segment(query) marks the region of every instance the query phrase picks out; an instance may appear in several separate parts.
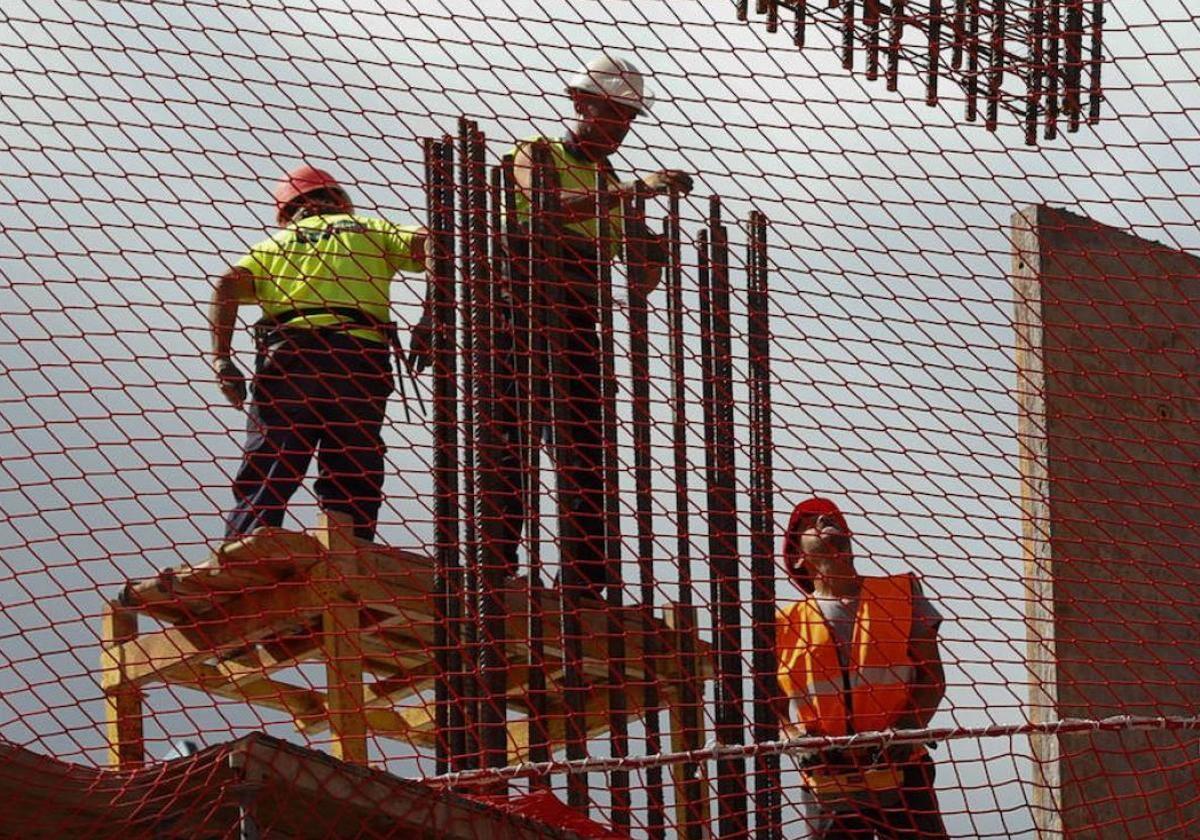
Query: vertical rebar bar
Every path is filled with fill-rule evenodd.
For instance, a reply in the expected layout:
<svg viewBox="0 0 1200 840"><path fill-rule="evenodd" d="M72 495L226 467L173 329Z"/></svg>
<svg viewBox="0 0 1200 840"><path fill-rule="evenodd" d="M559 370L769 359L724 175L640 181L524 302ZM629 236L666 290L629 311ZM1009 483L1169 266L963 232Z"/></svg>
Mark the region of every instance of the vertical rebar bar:
<svg viewBox="0 0 1200 840"><path fill-rule="evenodd" d="M1058 133L1057 123L1060 110L1059 90L1062 69L1060 64L1061 50L1061 0L1049 0L1049 19L1047 29L1046 65L1047 73L1046 110L1044 138L1050 140L1056 138Z"/></svg>
<svg viewBox="0 0 1200 840"><path fill-rule="evenodd" d="M676 552L679 582L679 656L682 674L679 690L682 737L686 750L698 749L700 745L701 694L696 683L695 616L693 606L688 478L690 470L687 451L688 443L687 390L684 366L682 245L680 227L680 201L678 193L671 192L663 232L667 247L667 312L672 380L671 399L672 421L673 476L675 487L674 510L676 525ZM688 840L699 840L709 834L702 805L703 789L697 762L684 762L679 771L684 779L684 824L678 828L680 835Z"/></svg>
<svg viewBox="0 0 1200 840"><path fill-rule="evenodd" d="M1068 116L1068 131L1073 132L1078 130L1081 119L1082 74L1083 62L1083 10L1084 0L1068 0L1067 17L1063 37L1065 53L1063 109Z"/></svg>
<svg viewBox="0 0 1200 840"><path fill-rule="evenodd" d="M639 576L643 624L649 626L654 611L655 593L652 465L650 395L648 308L646 288L645 242L635 244L631 238L645 233L646 198L643 184L639 182L633 198L626 201L625 212L627 239L626 253L629 305L629 344L631 380L633 457ZM662 751L657 678L661 645L657 635L649 632L643 642L645 680L644 706L645 755L655 755ZM662 840L665 836L665 813L662 766L654 766L646 770L646 831L650 840Z"/></svg>
<svg viewBox="0 0 1200 840"><path fill-rule="evenodd" d="M459 704L463 694L460 642L461 595L459 553L460 513L458 448L456 322L454 236L453 139L446 137L440 142L428 138L425 143L428 226L433 255L434 334L432 351L434 384L433 403L435 518L435 647L438 676L435 689L435 718L438 731L438 767L457 770L465 747L462 709Z"/></svg>
<svg viewBox="0 0 1200 840"><path fill-rule="evenodd" d="M855 26L855 0L844 0L842 6L843 10L842 25L842 49L843 55L842 60L843 68L849 70L853 69Z"/></svg>
<svg viewBox="0 0 1200 840"><path fill-rule="evenodd" d="M880 63L880 31L881 17L880 0L864 0L864 11L863 15L867 39L867 50L866 75L868 80L873 81L878 78Z"/></svg>
<svg viewBox="0 0 1200 840"><path fill-rule="evenodd" d="M458 123L458 227L461 339L460 345L461 363L459 380L455 383L461 395L462 448L461 471L463 499L463 546L464 550L462 648L464 667L464 695L458 699L464 719L466 748L461 758L463 768L477 767L480 745L476 726L482 694L478 669L476 616L478 581L478 502L477 483L475 357L474 347L476 328L473 296L475 292L477 263L472 232L473 197L471 180L470 139L475 124L460 116Z"/></svg>
<svg viewBox="0 0 1200 840"><path fill-rule="evenodd" d="M1044 60L1044 0L1035 0L1030 12L1030 24L1027 44L1030 56L1030 64L1027 75L1027 92L1025 116L1025 143L1030 146L1037 145L1038 122L1043 88Z"/></svg>
<svg viewBox="0 0 1200 840"><path fill-rule="evenodd" d="M527 238L518 232L514 156L509 154L502 159L501 170L505 221L509 226L502 242L505 249L507 274L512 286L514 326L513 373L517 381L515 394L522 475L522 505L528 562L527 592L529 611L527 627L529 676L527 689L529 761L546 762L550 757L547 711L547 671L541 549L541 444L546 420L545 408L549 397L546 361L545 304L539 297L545 277L535 274L535 262L530 258L532 243L540 240L545 223L542 205L531 202L530 234ZM550 779L540 774L530 779L532 789L549 789Z"/></svg>
<svg viewBox="0 0 1200 840"><path fill-rule="evenodd" d="M770 359L772 338L770 326L767 247L767 218L756 210L750 220L751 237L748 250L749 280L747 331L750 409L750 504L753 643L754 713L754 739L756 743L773 741L780 735L773 702L778 692L776 684L774 556L772 548L773 532L773 457ZM780 758L774 755L760 755L755 758L755 823L758 840L776 840L782 836Z"/></svg>
<svg viewBox="0 0 1200 840"><path fill-rule="evenodd" d="M968 0L967 26L968 28L966 41L967 55L966 100L966 118L968 122L974 122L978 116L979 68L980 64L979 57L980 0Z"/></svg>
<svg viewBox="0 0 1200 840"><path fill-rule="evenodd" d="M805 46L806 40L806 27L807 5L806 0L795 0L793 5L795 17L794 21L793 38L794 45L801 48Z"/></svg>
<svg viewBox="0 0 1200 840"><path fill-rule="evenodd" d="M711 358L705 376L712 379L712 399L705 405L706 448L708 471L708 512L714 651L716 671L714 683L716 740L721 745L734 745L744 743L740 587L738 553L734 410L732 380L732 347L731 300L727 229L722 222L720 200L715 196L710 198L709 224L711 253L710 296ZM717 771L719 837L742 837L747 829L747 789L744 758L718 758Z"/></svg>
<svg viewBox="0 0 1200 840"><path fill-rule="evenodd" d="M533 144L534 196L539 203L542 220L531 251L537 294L546 301L544 330L547 335L554 460L557 488L560 571L560 604L563 662L563 691L566 714L566 753L569 761L587 757L586 699L587 689L583 668L582 624L579 613L579 598L585 586L580 560L581 536L572 505L578 494L577 479L567 467L576 456L572 451L566 427L584 407L572 405L570 380L579 373L572 370L565 357L569 328L561 310L563 259L559 256L561 224L558 178L549 146L543 140ZM568 805L586 814L589 807L588 774L572 773L567 777Z"/></svg>
<svg viewBox="0 0 1200 840"><path fill-rule="evenodd" d="M595 189L598 219L598 301L600 320L601 414L606 577L609 684L608 691L610 754L614 757L628 757L628 709L625 658L626 647L621 620L623 601L623 585L621 563L622 544L620 526L620 471L617 412L617 381L615 361L614 304L612 285L612 260L615 233L610 222L608 172L601 166L597 173ZM628 831L631 817L630 808L629 771L615 768L609 775L612 821L617 828Z"/></svg>
<svg viewBox="0 0 1200 840"><path fill-rule="evenodd" d="M507 691L509 667L506 643L507 614L504 587L507 570L502 541L506 526L501 500L511 491L501 467L502 440L499 427L497 334L500 324L497 308L497 260L488 258L489 243L497 242L494 232L500 225L499 205L502 200L500 170L494 170L490 190L487 178L484 135L472 124L468 143L471 199L470 230L472 240L474 321L476 435L478 497L477 510L479 545L479 668L481 692L478 722L482 766L501 767L507 763ZM505 786L501 781L494 792L503 792Z"/></svg>
<svg viewBox="0 0 1200 840"><path fill-rule="evenodd" d="M964 50L966 35L966 7L967 0L955 0L955 9L953 17L953 42L951 64L953 69L958 70L962 68Z"/></svg>
<svg viewBox="0 0 1200 840"><path fill-rule="evenodd" d="M985 126L990 131L995 131L997 127L1005 67L1006 11L1006 0L993 0L991 40L990 41L990 61L988 79L987 108Z"/></svg>
<svg viewBox="0 0 1200 840"><path fill-rule="evenodd" d="M890 21L887 66L885 73L885 84L888 91L896 91L898 87L899 62L905 16L905 0L893 0L892 13Z"/></svg>
<svg viewBox="0 0 1200 840"><path fill-rule="evenodd" d="M941 32L943 20L942 0L930 0L928 30L928 59L929 63L926 87L926 104L930 106L936 105L938 101L938 94L941 48Z"/></svg>
<svg viewBox="0 0 1200 840"><path fill-rule="evenodd" d="M1093 0L1091 27L1089 111L1088 122L1093 125L1099 121L1101 105L1103 99L1101 74L1103 61L1102 52L1102 46L1103 26L1105 21L1104 14L1104 0Z"/></svg>

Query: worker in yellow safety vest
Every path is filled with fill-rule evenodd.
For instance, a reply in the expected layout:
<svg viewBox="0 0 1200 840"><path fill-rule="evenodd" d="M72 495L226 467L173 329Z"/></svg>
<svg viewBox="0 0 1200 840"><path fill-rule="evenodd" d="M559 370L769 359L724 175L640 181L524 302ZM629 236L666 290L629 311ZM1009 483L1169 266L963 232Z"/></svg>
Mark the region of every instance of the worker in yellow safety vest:
<svg viewBox="0 0 1200 840"><path fill-rule="evenodd" d="M264 526L280 526L287 503L301 483L315 453L320 471L314 489L322 509L352 523L355 537L373 540L382 499L384 456L382 429L388 398L393 388L392 355L400 349L390 314L390 284L397 271L416 272L424 270L426 229L419 226L399 227L385 220L356 214L349 196L331 173L303 165L285 175L274 190L279 232L254 246L218 279L209 310L214 372L224 398L240 409L248 398L245 377L232 358L232 338L240 305L257 303L264 315L255 326L257 356L248 409L248 432L241 465L233 484L235 506L226 518L226 538L233 538Z"/></svg>
<svg viewBox="0 0 1200 840"><path fill-rule="evenodd" d="M664 259L662 238L623 218L622 203L640 188L648 196L691 192L694 179L686 172L667 168L625 181L619 180L609 159L619 150L636 119L650 113L652 101L642 73L630 60L601 54L589 62L566 85L575 113L564 135L530 137L513 149L516 217L508 220L513 259L507 265L515 275L506 279L510 291L539 273L548 288L534 290L552 303L554 326L546 331L546 341L566 392L558 395L558 407L567 407L554 423L562 437L558 467L564 516L559 526L565 567L563 581L591 593L600 595L609 580L605 542L600 343L597 333L599 260L624 253L626 262L645 264L644 293L656 288ZM480 502L485 529L498 526L495 538L508 573L516 573L518 548L525 517L524 448L516 404L518 384L516 354L522 352L510 336L498 339L498 353L510 356L502 380L496 425L505 441L497 470L503 490ZM547 148L558 191L556 216L547 219L559 253L534 272L529 233L534 171L534 148L540 143ZM418 366L428 360L431 334L428 324L413 336ZM600 257L600 213L608 213L611 253ZM603 179L608 208L598 209L598 183Z"/></svg>
<svg viewBox="0 0 1200 840"><path fill-rule="evenodd" d="M786 531L782 553L787 573L805 597L779 610L777 634L778 677L783 730L789 737L845 735L926 727L945 695L945 681L937 638L941 618L912 573L873 577L856 573L852 537L844 515L830 499L810 498L795 506ZM806 809L813 839L842 840L877 837L934 840L947 837L934 788L935 766L924 745L824 749L801 762Z"/></svg>

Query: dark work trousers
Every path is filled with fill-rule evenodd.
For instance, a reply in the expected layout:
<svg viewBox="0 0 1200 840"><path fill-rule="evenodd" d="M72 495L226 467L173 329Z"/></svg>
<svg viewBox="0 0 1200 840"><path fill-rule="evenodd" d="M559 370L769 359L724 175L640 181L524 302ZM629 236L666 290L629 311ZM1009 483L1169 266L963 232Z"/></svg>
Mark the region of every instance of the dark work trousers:
<svg viewBox="0 0 1200 840"><path fill-rule="evenodd" d="M896 790L859 794L852 802L844 800L829 804L818 801L809 793L808 822L813 840L931 840L946 840L947 836L934 788L935 766L931 758L927 755L904 766L902 786Z"/></svg>
<svg viewBox="0 0 1200 840"><path fill-rule="evenodd" d="M359 339L336 330L299 329L279 330L260 351L252 387L243 460L233 484L235 506L227 518L226 538L231 539L262 526L280 526L289 500L301 484L313 456L317 454L319 473L314 489L323 510L348 514L354 523L357 538L373 540L382 499L384 448L381 434L387 400L393 386L389 344Z"/></svg>
<svg viewBox="0 0 1200 840"><path fill-rule="evenodd" d="M542 420L542 438L552 440L556 430L562 437L552 449L556 453L561 505L565 508L565 518L560 523L560 552L564 565L572 561L584 584L598 595L607 581L605 537L600 346L594 301L595 269L587 260L567 258L557 262L548 275L557 288L546 290L547 307L554 311L542 313L550 366L558 371L551 379L562 388L555 400L553 385L534 401ZM519 400L528 387L520 372L527 369L529 352L526 341L511 330L514 319L510 308L507 329L502 329L497 341L498 428L504 441L498 463L502 478L496 500L481 499L485 521L492 510L503 523L498 529L501 552L510 573L517 569L517 554L526 515L522 489L527 472L523 431L519 422ZM523 260L510 277L510 286L526 282Z"/></svg>

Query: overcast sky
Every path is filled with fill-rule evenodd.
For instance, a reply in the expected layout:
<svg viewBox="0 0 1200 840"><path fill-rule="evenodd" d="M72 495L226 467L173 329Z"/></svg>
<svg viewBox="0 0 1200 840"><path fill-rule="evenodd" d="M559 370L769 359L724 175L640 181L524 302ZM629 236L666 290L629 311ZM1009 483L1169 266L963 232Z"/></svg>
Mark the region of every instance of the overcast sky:
<svg viewBox="0 0 1200 840"><path fill-rule="evenodd" d="M950 691L935 725L1022 722L1027 713L1008 232L1011 213L1034 201L1063 206L1174 247L1200 251L1198 20L1182 3L1108 4L1103 122L1029 149L1010 115L995 135L965 121L957 89L943 81L941 106L928 108L910 68L897 94L842 69L833 47L838 34L814 27L805 51L720 2L334 2L197 4L12 1L0 13L0 539L0 736L76 762L102 762L102 711L95 674L99 606L123 580L202 560L220 531L242 434L239 414L221 403L205 362L204 310L214 276L270 231L269 189L282 171L304 160L338 172L364 210L401 222L424 219L419 138L454 130L458 114L479 120L494 163L515 138L562 131L565 80L599 47L632 58L649 71L659 100L652 118L640 121L616 164L623 173L671 165L698 173L699 188L686 208L686 236L694 236L709 193L723 196L732 220L756 207L770 217L777 523L809 491L833 495L848 509L865 571L917 570L941 613ZM1017 836L1030 829L1025 741L956 742L940 750L942 799L956 836ZM380 540L421 549L431 538L428 432L393 404L387 432L390 465ZM180 691L150 692L152 752L162 756L171 737L196 733L208 744L260 728L295 739L281 716ZM669 440L657 431L661 600L676 600ZM419 282L394 284L395 318L415 321ZM405 744L383 744L394 773L429 771ZM700 491L704 453L693 409L693 490ZM312 505L297 497L294 525L311 523ZM666 353L665 322L656 322L656 352ZM657 387L666 392L665 367L656 363ZM733 231L739 261L745 236Z"/></svg>

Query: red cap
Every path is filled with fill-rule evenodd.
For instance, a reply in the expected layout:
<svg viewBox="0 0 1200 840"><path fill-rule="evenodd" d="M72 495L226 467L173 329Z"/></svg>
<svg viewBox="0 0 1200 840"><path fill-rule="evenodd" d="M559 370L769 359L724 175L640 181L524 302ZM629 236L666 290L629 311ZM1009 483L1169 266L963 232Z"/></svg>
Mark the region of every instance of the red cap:
<svg viewBox="0 0 1200 840"><path fill-rule="evenodd" d="M328 188L341 190L341 186L331 174L323 170L307 165L302 165L287 173L278 183L273 193L277 211L277 219L282 226L287 220L282 217L283 210L298 197L317 190Z"/></svg>
<svg viewBox="0 0 1200 840"><path fill-rule="evenodd" d="M814 588L811 574L805 563L796 569L796 564L800 559L800 527L805 521L814 517L825 516L832 520L835 525L847 535L851 534L843 514L832 500L820 497L812 497L797 504L792 513L785 533L782 553L786 570L796 584L803 590L811 593Z"/></svg>

